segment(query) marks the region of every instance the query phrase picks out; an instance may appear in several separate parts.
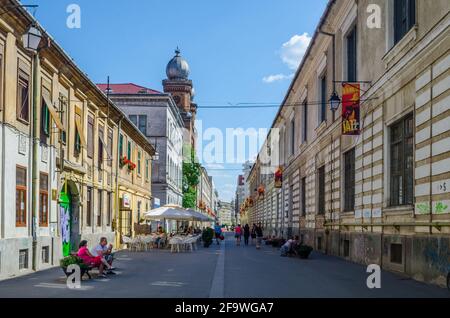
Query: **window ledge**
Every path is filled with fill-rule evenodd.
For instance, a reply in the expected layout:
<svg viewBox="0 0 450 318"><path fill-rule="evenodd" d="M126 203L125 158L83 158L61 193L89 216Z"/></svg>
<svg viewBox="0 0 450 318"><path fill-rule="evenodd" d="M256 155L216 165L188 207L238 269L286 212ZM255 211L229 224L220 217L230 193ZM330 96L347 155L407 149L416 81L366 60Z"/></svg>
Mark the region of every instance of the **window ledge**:
<svg viewBox="0 0 450 318"><path fill-rule="evenodd" d="M30 125L29 121L26 120L19 117L17 117L17 121L25 125Z"/></svg>
<svg viewBox="0 0 450 318"><path fill-rule="evenodd" d="M308 144L307 145L307 141L305 141L300 145L299 149L301 154L305 149L306 149Z"/></svg>
<svg viewBox="0 0 450 318"><path fill-rule="evenodd" d="M389 50L382 58L385 64L386 69L390 68L396 63L408 52L410 48L414 46L417 38L417 32L418 28L416 24L415 26L410 29L400 41L393 46Z"/></svg>
<svg viewBox="0 0 450 318"><path fill-rule="evenodd" d="M414 206L412 205L407 205L403 206L393 206L387 207L383 209L383 212L389 213L408 214L414 213Z"/></svg>
<svg viewBox="0 0 450 318"><path fill-rule="evenodd" d="M315 129L316 135L318 136L324 132L324 131L327 127L327 121L325 120L321 122Z"/></svg>

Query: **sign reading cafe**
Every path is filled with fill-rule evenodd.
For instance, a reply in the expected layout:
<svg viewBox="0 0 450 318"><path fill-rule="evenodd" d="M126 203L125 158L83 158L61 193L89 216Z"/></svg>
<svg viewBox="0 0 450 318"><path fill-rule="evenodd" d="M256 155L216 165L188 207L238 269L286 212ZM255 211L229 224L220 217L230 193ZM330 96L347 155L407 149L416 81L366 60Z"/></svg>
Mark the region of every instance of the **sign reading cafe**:
<svg viewBox="0 0 450 318"><path fill-rule="evenodd" d="M342 98L342 135L360 135L360 84L352 83L343 83Z"/></svg>

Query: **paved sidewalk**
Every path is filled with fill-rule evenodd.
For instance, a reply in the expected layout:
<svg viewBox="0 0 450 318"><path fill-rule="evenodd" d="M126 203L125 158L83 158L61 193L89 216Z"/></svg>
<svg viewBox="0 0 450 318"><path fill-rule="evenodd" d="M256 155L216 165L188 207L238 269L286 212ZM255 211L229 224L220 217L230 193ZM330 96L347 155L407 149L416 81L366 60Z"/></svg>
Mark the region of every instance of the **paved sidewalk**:
<svg viewBox="0 0 450 318"><path fill-rule="evenodd" d="M141 297L196 298L228 298L232 297L255 298L277 298L286 297L290 298L327 297L439 297L450 298L450 292L446 289L422 283L388 272L383 271L381 275L381 289L369 290L366 285L367 274L365 266L348 262L342 259L313 252L309 260L294 258L280 257L278 250L270 246L263 245L261 250L256 250L255 246L236 246L231 235L226 238L219 247L214 243L208 249L200 246L198 250L191 253L172 253L166 250L154 250L147 252L134 252L124 251L118 252L115 264L118 274L107 279L82 280L82 290L71 290L66 287L66 278L61 269L56 268L0 282L0 297L31 297L70 298L74 297L87 298Z"/></svg>

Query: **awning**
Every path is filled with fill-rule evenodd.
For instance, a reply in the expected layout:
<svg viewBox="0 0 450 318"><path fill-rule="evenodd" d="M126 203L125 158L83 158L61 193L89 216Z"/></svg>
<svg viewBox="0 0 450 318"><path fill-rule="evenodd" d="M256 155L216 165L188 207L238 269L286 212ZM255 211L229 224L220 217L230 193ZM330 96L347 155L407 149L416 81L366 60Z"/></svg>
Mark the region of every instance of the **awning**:
<svg viewBox="0 0 450 318"><path fill-rule="evenodd" d="M80 137L80 141L83 147L86 147L86 140L84 136L80 120L79 119L75 119L75 122L76 128Z"/></svg>
<svg viewBox="0 0 450 318"><path fill-rule="evenodd" d="M186 210L196 216L198 216L200 220L198 221L207 222L211 222L215 220L210 217L195 210L191 209L188 209Z"/></svg>
<svg viewBox="0 0 450 318"><path fill-rule="evenodd" d="M43 98L47 108L49 111L56 125L60 130L65 131L65 129L59 117L57 112L54 108L52 103L49 97L45 94L43 94Z"/></svg>
<svg viewBox="0 0 450 318"><path fill-rule="evenodd" d="M159 220L163 219L174 220L197 221L201 221L200 217L179 206L173 205L165 205L165 206L151 210L145 213L144 216L147 219Z"/></svg>
<svg viewBox="0 0 450 318"><path fill-rule="evenodd" d="M103 145L104 150L106 151L107 157L108 160L112 160L112 157L110 153L109 154L109 150L106 143L105 142L103 136L99 135L99 138L101 142Z"/></svg>

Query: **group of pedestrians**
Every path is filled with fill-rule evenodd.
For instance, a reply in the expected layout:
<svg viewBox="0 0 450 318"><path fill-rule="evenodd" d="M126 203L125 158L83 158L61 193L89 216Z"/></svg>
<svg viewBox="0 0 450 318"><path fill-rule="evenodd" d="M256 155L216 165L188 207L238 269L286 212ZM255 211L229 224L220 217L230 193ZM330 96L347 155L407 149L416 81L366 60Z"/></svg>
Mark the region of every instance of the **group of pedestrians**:
<svg viewBox="0 0 450 318"><path fill-rule="evenodd" d="M236 245L240 246L242 234L244 237L244 242L245 246L249 246L249 239L251 236L251 242L252 246L253 244L256 239L256 248L260 250L263 236L263 229L261 223L258 223L258 225L254 224L253 225L251 229L250 228L248 224L247 224L242 228L240 224L235 227L235 231Z"/></svg>

